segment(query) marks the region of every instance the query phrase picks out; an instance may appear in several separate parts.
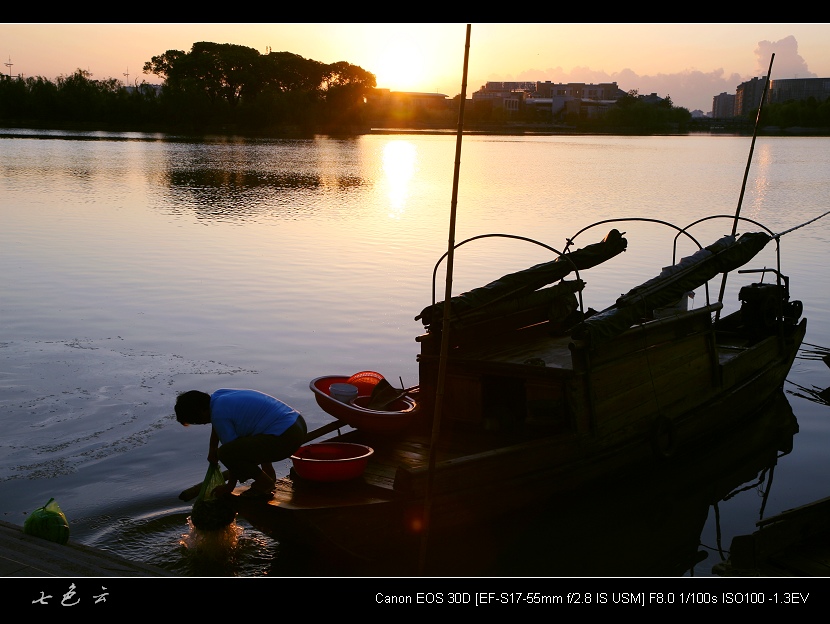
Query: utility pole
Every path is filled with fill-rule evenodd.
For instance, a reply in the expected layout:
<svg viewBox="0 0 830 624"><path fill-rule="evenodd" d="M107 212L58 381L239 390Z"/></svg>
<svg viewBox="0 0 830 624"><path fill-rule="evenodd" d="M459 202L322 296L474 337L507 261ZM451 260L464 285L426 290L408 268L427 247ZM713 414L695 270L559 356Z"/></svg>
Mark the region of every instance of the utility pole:
<svg viewBox="0 0 830 624"><path fill-rule="evenodd" d="M9 68L8 71L8 76L10 80L11 78L11 68L13 65L13 63L11 61L10 56L8 62L5 63L5 66Z"/></svg>

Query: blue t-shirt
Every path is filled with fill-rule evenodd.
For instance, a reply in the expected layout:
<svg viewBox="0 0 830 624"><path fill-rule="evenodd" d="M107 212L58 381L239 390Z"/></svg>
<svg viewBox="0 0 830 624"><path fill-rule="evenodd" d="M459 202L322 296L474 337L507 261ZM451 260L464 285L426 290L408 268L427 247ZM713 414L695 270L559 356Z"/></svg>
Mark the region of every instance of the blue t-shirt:
<svg viewBox="0 0 830 624"><path fill-rule="evenodd" d="M242 389L220 389L212 393L210 401L211 422L223 445L239 437L263 434L280 435L296 422L300 413L274 397L258 391Z"/></svg>

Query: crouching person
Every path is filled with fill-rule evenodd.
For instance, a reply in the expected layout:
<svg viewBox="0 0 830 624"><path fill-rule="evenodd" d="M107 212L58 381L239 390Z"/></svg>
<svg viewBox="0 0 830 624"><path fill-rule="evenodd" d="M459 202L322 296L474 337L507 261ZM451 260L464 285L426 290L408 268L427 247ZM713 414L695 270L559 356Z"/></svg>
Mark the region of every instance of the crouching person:
<svg viewBox="0 0 830 624"><path fill-rule="evenodd" d="M276 476L272 463L288 458L306 441L307 427L304 418L299 412L272 396L258 391L245 389L220 389L210 394L195 389L178 395L175 406L176 419L184 426L195 424L212 424L207 460L211 462L221 462L229 472L226 484L213 489L216 495L230 495L238 483L253 479L253 485L240 496L269 499L273 496Z"/></svg>

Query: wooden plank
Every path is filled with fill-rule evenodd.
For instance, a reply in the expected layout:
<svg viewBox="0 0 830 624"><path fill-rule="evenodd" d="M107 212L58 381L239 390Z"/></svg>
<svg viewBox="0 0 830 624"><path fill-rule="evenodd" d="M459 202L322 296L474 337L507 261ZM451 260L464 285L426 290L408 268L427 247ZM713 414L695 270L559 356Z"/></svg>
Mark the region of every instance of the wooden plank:
<svg viewBox="0 0 830 624"><path fill-rule="evenodd" d="M728 387L740 380L764 367L768 362L772 361L780 349L779 338L770 336L752 347L737 353L730 359L722 364L721 371L723 387Z"/></svg>
<svg viewBox="0 0 830 624"><path fill-rule="evenodd" d="M612 427L614 422L622 422L635 416L652 418L658 414L669 415L679 406L685 410L706 400L713 392L713 378L712 361L706 348L706 336L698 335L685 339L681 348L657 347L635 360L627 367L602 367L591 378L598 424Z"/></svg>
<svg viewBox="0 0 830 624"><path fill-rule="evenodd" d="M667 318L648 322L633 327L607 343L602 343L592 350L590 356L594 367L606 363L611 363L620 358L627 358L631 353L643 348L643 344L651 344L670 343L686 335L712 331L711 314L721 306L716 304Z"/></svg>

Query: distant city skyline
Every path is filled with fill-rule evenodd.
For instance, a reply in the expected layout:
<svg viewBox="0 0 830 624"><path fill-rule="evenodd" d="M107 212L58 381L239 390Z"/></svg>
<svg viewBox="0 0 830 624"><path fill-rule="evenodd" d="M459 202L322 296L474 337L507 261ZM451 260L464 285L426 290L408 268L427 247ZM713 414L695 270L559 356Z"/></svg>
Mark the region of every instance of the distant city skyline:
<svg viewBox="0 0 830 624"><path fill-rule="evenodd" d="M769 23L749 24L698 24L472 23L467 97L489 81L616 82L621 89L670 96L675 105L710 112L714 95L733 93L739 83L765 74L771 54L775 52L772 79L830 77L830 24ZM246 45L261 52L285 51L325 63L347 61L377 75L377 87L400 91L438 92L453 97L461 91L466 24L300 23L278 24L252 23L209 24L79 23L70 24L0 23L0 40L4 74L42 77L52 80L83 68L94 78L159 83L158 77L141 73L145 61L170 49L188 51L196 41Z"/></svg>

